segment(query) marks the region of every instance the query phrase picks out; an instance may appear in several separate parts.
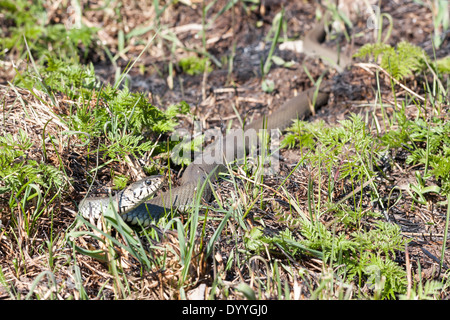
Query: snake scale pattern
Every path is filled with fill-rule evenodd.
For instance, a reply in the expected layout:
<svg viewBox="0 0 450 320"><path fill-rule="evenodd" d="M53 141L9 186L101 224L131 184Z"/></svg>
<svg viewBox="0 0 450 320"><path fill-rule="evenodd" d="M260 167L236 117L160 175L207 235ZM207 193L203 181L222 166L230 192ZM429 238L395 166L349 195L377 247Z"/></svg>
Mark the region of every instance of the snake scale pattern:
<svg viewBox="0 0 450 320"><path fill-rule="evenodd" d="M214 163L212 153L222 147L224 163L228 163L248 151L243 137L251 130L268 129L284 129L290 125L294 119L303 119L310 114L310 105L316 92L315 108L319 108L327 104L329 96L329 89L332 84L332 81L322 81L318 88L314 87L304 91L286 102L277 110L244 126L243 130L239 130L207 146L199 159L195 159L186 169L181 179L181 186L169 189L158 196L148 200L163 184L162 176L151 177L135 182L112 198L88 198L82 201L79 206L80 213L86 218L98 218L111 203L127 224L147 226L165 214L174 210L182 211L192 203L199 189L208 178L212 183L217 177L217 173L225 169L223 165ZM316 25L307 34L304 40L304 52L310 55L319 56L323 61L332 65L340 72L351 63L351 58L341 56L333 50L322 45L326 34L324 20ZM204 200L209 201L212 195L209 183L205 183L201 195Z"/></svg>

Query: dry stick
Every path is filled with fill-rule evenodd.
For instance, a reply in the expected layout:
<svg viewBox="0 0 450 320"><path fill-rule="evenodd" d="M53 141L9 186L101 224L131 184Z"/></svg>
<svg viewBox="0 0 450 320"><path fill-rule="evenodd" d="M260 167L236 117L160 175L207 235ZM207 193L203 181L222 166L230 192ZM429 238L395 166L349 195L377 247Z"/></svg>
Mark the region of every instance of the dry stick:
<svg viewBox="0 0 450 320"><path fill-rule="evenodd" d="M425 101L425 98L419 95L404 85L400 83L397 79L393 78L388 72L379 66L374 64L368 63L357 63L354 65L360 67L363 69L367 71L369 71L370 68L374 68L380 70L397 84L405 90L416 97L422 101Z"/></svg>
<svg viewBox="0 0 450 320"><path fill-rule="evenodd" d="M442 268L444 265L444 261L446 245L448 234L449 223L450 215L450 196L448 193L447 195L447 200L448 204L446 217L444 231L443 245L442 246L441 257L439 267L439 273L441 272Z"/></svg>
<svg viewBox="0 0 450 320"><path fill-rule="evenodd" d="M266 185L267 184L257 182L250 179L238 173L234 172L234 175L242 179L250 182L259 187L262 187L268 189L274 193L272 194L276 194L280 197L291 206L292 204L295 208L295 200L294 202L290 199L286 197L277 190L276 190L271 187ZM258 199L257 196L251 204L250 204L249 208L244 215L245 217L248 213L250 208L255 204ZM298 210L302 211L298 206ZM304 218L307 218L306 214L305 216L304 214Z"/></svg>
<svg viewBox="0 0 450 320"><path fill-rule="evenodd" d="M342 203L359 192L371 183L372 183L375 178L376 177L373 177L367 181L361 186L358 187L354 190L349 193L343 198L336 203L333 207L340 205ZM328 209L324 212L327 212L332 209L330 208L331 209Z"/></svg>
<svg viewBox="0 0 450 320"><path fill-rule="evenodd" d="M437 83L441 92L446 92L442 83L433 69L429 64L427 59L426 58L424 51L423 54L424 60L431 73L433 74L433 76Z"/></svg>
<svg viewBox="0 0 450 320"><path fill-rule="evenodd" d="M237 177L242 179L253 183L257 186L259 187L263 187L268 189L282 198L287 202L290 202L289 199L284 196L279 192L271 187L263 183L260 183L252 180L236 172L233 174Z"/></svg>
<svg viewBox="0 0 450 320"><path fill-rule="evenodd" d="M411 269L409 253L408 249L408 245L406 242L405 247L405 258L407 277L407 283L408 281L407 290L407 299L409 299L411 294L412 281L411 274Z"/></svg>
<svg viewBox="0 0 450 320"><path fill-rule="evenodd" d="M205 69L203 74L202 87L201 91L202 93L202 101L205 101L206 99L206 85L208 77L208 70L210 63L208 58L205 63Z"/></svg>
<svg viewBox="0 0 450 320"><path fill-rule="evenodd" d="M420 247L421 251L427 256L440 265L441 264L441 260L434 255L426 249L422 247ZM444 263L442 263L442 267L444 267L446 269L450 268Z"/></svg>

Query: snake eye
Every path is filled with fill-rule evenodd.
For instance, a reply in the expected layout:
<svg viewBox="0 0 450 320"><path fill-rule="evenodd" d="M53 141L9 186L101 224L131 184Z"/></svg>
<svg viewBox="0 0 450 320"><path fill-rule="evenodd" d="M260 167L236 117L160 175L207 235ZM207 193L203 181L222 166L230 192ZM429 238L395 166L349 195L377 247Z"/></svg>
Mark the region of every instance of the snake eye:
<svg viewBox="0 0 450 320"><path fill-rule="evenodd" d="M144 182L148 185L151 185L152 184L152 180L148 179Z"/></svg>

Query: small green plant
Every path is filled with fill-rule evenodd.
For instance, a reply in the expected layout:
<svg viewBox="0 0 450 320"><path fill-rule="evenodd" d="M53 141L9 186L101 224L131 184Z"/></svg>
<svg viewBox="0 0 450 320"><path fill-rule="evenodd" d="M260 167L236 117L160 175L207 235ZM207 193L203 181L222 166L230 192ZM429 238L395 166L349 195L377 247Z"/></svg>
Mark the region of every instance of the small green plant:
<svg viewBox="0 0 450 320"><path fill-rule="evenodd" d="M354 281L355 277L359 278L358 282L365 281L371 285L379 285L382 280L382 287L380 291L382 298L394 297L395 294L404 293L406 286L406 273L400 266L391 260L390 255L395 255L396 250L403 250L406 242L402 237L400 232L400 228L396 225L380 221L375 225L374 229L367 231L358 231L352 232L350 238L346 232L335 234L330 231L321 223L304 224L301 233L306 239L300 243L306 247L321 251L324 255L324 260L331 264L345 265L345 268L341 268L339 273L346 276L348 282ZM364 248L362 252L360 248Z"/></svg>
<svg viewBox="0 0 450 320"><path fill-rule="evenodd" d="M362 219L365 218L381 218L381 214L376 212L368 211L364 211L360 208L353 209L346 205L342 205L333 209L332 211L335 217L338 218L338 221L346 226L349 230L361 227Z"/></svg>
<svg viewBox="0 0 450 320"><path fill-rule="evenodd" d="M200 152L205 136L201 135L190 140L190 137L184 137L171 151L171 159L175 164L180 165L184 165L186 166L190 164L192 160L191 154L194 152ZM176 131L171 138L172 141L178 141L180 138Z"/></svg>
<svg viewBox="0 0 450 320"><path fill-rule="evenodd" d="M382 137L382 141L390 147L396 147L405 146L410 153L405 162L410 165L423 164L428 170L426 180L430 177L428 174L434 175L441 183L441 193L446 194L450 192L450 183L449 179L450 171L450 138L448 135L450 128L450 122L445 122L445 120L440 118L435 118L429 123L420 118L415 120L409 120L397 112L398 124L398 129L389 131ZM424 186L424 184L418 184Z"/></svg>
<svg viewBox="0 0 450 320"><path fill-rule="evenodd" d="M301 148L305 147L310 148L314 147L315 143L315 138L320 131L325 130L329 130L325 127L325 123L322 121L312 123L306 121L294 120L292 125L286 129L286 133L281 143L282 147L294 148L296 146Z"/></svg>
<svg viewBox="0 0 450 320"><path fill-rule="evenodd" d="M408 42L404 41L398 43L396 49L385 43L367 44L360 48L354 57L364 58L371 57L376 61L381 56L381 61L380 66L392 75L395 79L399 80L425 69L427 66L426 61L431 61L425 53L423 49Z"/></svg>
<svg viewBox="0 0 450 320"><path fill-rule="evenodd" d="M372 169L366 167L362 164L368 162L368 158L375 155L380 152L378 147L372 148L376 145L375 140L369 132L361 116L353 114L347 120L340 121L340 125L332 128L325 127L323 122L312 124L300 121L295 121L293 126L287 129L288 133L282 143L282 145L291 147L297 145L303 147L310 147L314 145L314 150L316 154L312 153L307 157L317 164L320 161L330 167L338 163L342 162L342 156L346 155L346 162L341 165L339 173L341 178L345 178L349 176L358 180L367 175L372 176L373 174ZM326 160L319 156L326 150L327 154Z"/></svg>
<svg viewBox="0 0 450 320"><path fill-rule="evenodd" d="M4 15L4 19L7 24L11 26L5 34L0 34L0 55L12 52L16 52L20 55L24 55L26 51L24 38L28 40L30 51L40 59L45 57L48 53L57 52L60 56L71 57L77 57L79 51L78 46L83 46L85 55L87 55L97 30L96 28L90 28L82 25L77 27L67 27L63 24L53 24L47 23L47 13L42 0L36 1L16 0L18 1L3 0L0 4L0 9Z"/></svg>
<svg viewBox="0 0 450 320"><path fill-rule="evenodd" d="M0 184L0 194L7 193L11 195L10 203L14 203L13 196L20 192L23 188L32 183L39 185L45 189L52 188L55 190L65 185L65 181L62 172L50 165L32 160L26 156L33 146L33 144L24 131L20 128L18 133L13 135L8 133L0 137L0 177L2 178Z"/></svg>
<svg viewBox="0 0 450 320"><path fill-rule="evenodd" d="M357 231L353 233L354 240L367 250L375 252L378 254L382 254L386 255L391 254L395 256L395 252L398 250L404 250L404 247L407 242L401 235L401 231L399 226L385 221L378 221L374 226L372 230L361 232L363 231Z"/></svg>
<svg viewBox="0 0 450 320"><path fill-rule="evenodd" d="M144 141L144 132L151 132L155 135L160 135L173 131L177 123L177 117L181 114L186 114L190 108L188 104L184 102L168 107L166 111L161 111L150 103L147 96L142 93L130 92L126 86L120 90L108 85L101 87L95 76L93 65L85 66L81 65L73 59L59 59L49 56L47 60L47 67L38 67L39 76L35 76L35 71L26 71L17 77L16 84L32 89L44 90L53 96L63 93L75 102L70 106L70 111L68 115L62 114L58 115L67 125L73 133L78 135L84 144L105 135L106 141L101 143L99 149L110 159L121 158L127 154L140 155L155 148L155 154L167 151L167 147L173 147L173 143L166 146L165 141L159 144L149 140Z"/></svg>
<svg viewBox="0 0 450 320"><path fill-rule="evenodd" d="M448 57L445 57L436 61L437 70L441 73L444 74L450 74L450 56L446 56Z"/></svg>
<svg viewBox="0 0 450 320"><path fill-rule="evenodd" d="M54 201L59 191L64 190L67 185L67 180L61 170L53 165L31 159L27 155L33 150L34 145L23 129L19 129L16 135L8 133L0 137L0 195L8 200L8 206L12 211L17 210L22 217L26 233L30 235L34 229L40 215L44 213L49 205ZM16 217L13 214L13 221L18 222Z"/></svg>
<svg viewBox="0 0 450 320"><path fill-rule="evenodd" d="M184 72L190 75L198 75L203 73L206 69L208 66L208 72L212 72L212 67L206 62L210 59L206 57L200 58L196 56L190 56L185 58L180 59L179 64L183 71Z"/></svg>
<svg viewBox="0 0 450 320"><path fill-rule="evenodd" d="M423 285L422 282L415 283L415 285L411 292L409 298L406 293L401 295L398 297L402 300L434 300L438 299L440 294L444 288L444 286L441 282L434 280L427 280Z"/></svg>
<svg viewBox="0 0 450 320"><path fill-rule="evenodd" d="M43 91L52 90L54 94L59 93L65 94L70 99L80 99L88 100L92 95L92 90L100 90L100 85L95 75L93 64L85 65L81 65L76 58L59 58L52 54L47 54L42 60L43 66L37 66L39 74L34 70L29 69L17 74L14 82L18 86L24 87L30 90L34 88Z"/></svg>
<svg viewBox="0 0 450 320"><path fill-rule="evenodd" d="M407 278L405 270L399 265L387 257L383 258L376 254L365 251L360 258L364 266L362 272L369 286L374 292L375 299L383 299L390 298L394 299L397 295L406 293Z"/></svg>
<svg viewBox="0 0 450 320"><path fill-rule="evenodd" d="M267 57L264 63L261 61L262 86L262 91L269 93L273 91L275 85L273 81L269 79L266 79L266 76L269 72L271 68L273 62L277 62L281 63L280 59L274 58L274 52L278 44L278 38L279 40L281 30L284 23L284 8L283 10L274 17L272 27L267 37L268 38L271 33L274 33L273 38L271 42L271 46Z"/></svg>

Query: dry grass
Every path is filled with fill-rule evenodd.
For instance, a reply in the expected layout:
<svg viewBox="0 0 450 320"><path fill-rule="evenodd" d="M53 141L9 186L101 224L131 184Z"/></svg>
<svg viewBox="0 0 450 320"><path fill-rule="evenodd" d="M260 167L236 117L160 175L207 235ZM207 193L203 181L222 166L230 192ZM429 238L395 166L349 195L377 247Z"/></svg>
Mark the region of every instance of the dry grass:
<svg viewBox="0 0 450 320"><path fill-rule="evenodd" d="M0 193L0 299L246 299L254 296L259 299L384 299L384 286L389 279L380 277L370 282L369 275L346 277L349 261L363 260L364 252L375 252L404 271L404 293L395 297L445 299L449 297L448 246L444 242L446 206L436 206L444 199L442 195L428 195L426 204L418 204L404 191L393 190L391 186L415 183L415 170L423 172L423 167L406 165L404 151L393 150L389 179L376 180L376 187L355 180L338 178L346 161L356 153L353 145L341 155L340 162L331 169L322 165L332 153L324 149L319 162L309 160L295 167L308 149L285 150L279 175L258 180L258 169L239 167L215 185L217 193L215 201L208 203L197 213L195 209L172 220L166 218L145 232L127 231L120 223L112 224L109 220L90 225L77 218L77 204L86 194L92 182L94 190L100 192L112 186L111 178L115 173L136 178L144 174L139 160L129 155L124 162L109 162L95 151L99 139L84 145L82 136L73 131L68 119L87 103L90 109L109 108L108 101L100 100L94 93L89 101L75 101L60 93L52 96L36 89L31 91L12 84L16 70L20 73L33 67L22 52L11 50L1 65L0 106L0 130L3 138L10 134L17 140L21 129L32 145L22 157L15 159L19 163L41 163L59 169L62 181L58 188L37 186L43 197L25 195L25 187L14 195ZM312 85L300 64L290 69L275 67L267 77L275 80L277 93L262 93L258 75L259 65L268 49L259 45L280 8L277 4L252 8L239 2L233 9L220 13L227 1L219 1L208 13L206 23L216 19L202 40L202 2L194 1L172 4L160 12L150 2L136 1L114 2L106 9L102 0L83 12L81 22L86 26L99 28L94 45L97 49L82 58L94 62L97 75L105 82L112 82L142 53L138 62L128 74L131 89L149 92L149 100L161 108L184 99L190 103L193 114L202 120L205 128L227 126L227 121L236 117L230 100L241 114L259 114L263 108L276 108L295 91ZM314 119L321 118L333 123L349 114L348 108L366 116L370 137L398 127L382 125L385 118L392 119L395 102L409 101L406 113L411 120L420 112L409 96L427 96L422 84L414 78L391 91L389 76L381 76L381 86L362 63L343 75L336 85L332 112L318 114ZM375 230L386 214L391 217L390 224L402 227L398 239L409 240L407 245L385 253L363 248L352 253L342 249L343 260L322 258L328 249L325 245L307 248L301 247L310 240L304 231L310 225L322 226L333 236L331 251L338 250L337 241L352 240L357 230L363 233ZM313 24L315 8L311 3L289 3L285 12L291 37L300 37ZM180 59L205 50L210 54L214 71L196 76L185 76L177 64ZM66 1L46 2L47 20L50 24L74 22L77 16ZM384 203L400 198L400 202L387 213L373 204L373 192L378 192ZM331 195L334 200L350 207L349 211L329 208L330 185L336 182ZM312 59L305 59L309 72L316 78L323 71ZM431 32L431 17L425 7L419 7L430 19L419 21L424 33ZM397 24L415 18L403 16L394 9ZM182 126L193 127L191 116L182 116ZM305 58L300 54L285 53L284 60ZM349 212L359 214L355 224L347 223ZM448 105L442 104L442 118L448 122ZM421 112L433 114L435 105L429 103ZM387 109L378 108L378 90ZM159 35L151 46L146 46L159 27ZM176 185L179 167L170 169ZM399 27L392 35L394 41L403 35ZM445 253L443 269L439 267L442 249ZM225 225L217 238L216 233L223 220ZM207 255L208 242L213 240L212 251ZM165 157L158 154L158 164L164 163ZM79 45L82 53L88 48ZM404 7L417 5L408 2Z"/></svg>

